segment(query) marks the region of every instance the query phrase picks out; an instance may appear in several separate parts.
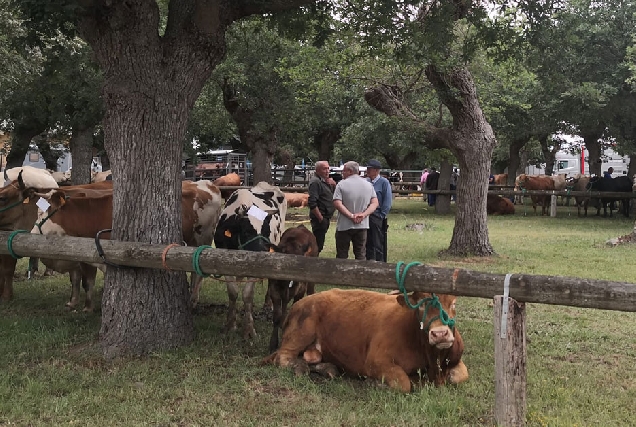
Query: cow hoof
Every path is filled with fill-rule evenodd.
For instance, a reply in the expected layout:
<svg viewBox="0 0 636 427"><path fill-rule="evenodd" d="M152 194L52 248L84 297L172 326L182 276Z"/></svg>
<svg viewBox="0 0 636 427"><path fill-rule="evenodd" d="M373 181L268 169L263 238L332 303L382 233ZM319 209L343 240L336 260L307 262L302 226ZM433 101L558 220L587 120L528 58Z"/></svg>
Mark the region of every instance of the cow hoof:
<svg viewBox="0 0 636 427"><path fill-rule="evenodd" d="M302 360L298 359L291 363L290 362L290 367L291 367L295 375L298 376L309 375L310 371L309 365Z"/></svg>
<svg viewBox="0 0 636 427"><path fill-rule="evenodd" d="M338 369L334 364L328 363L319 363L312 366L310 371L318 373L324 377L332 379L337 377L341 374Z"/></svg>

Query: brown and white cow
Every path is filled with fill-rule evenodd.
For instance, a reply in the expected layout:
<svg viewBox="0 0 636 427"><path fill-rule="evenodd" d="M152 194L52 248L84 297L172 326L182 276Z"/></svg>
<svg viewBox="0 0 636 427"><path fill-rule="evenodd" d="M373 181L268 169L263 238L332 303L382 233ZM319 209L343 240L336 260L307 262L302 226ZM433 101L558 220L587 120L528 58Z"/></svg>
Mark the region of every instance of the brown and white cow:
<svg viewBox="0 0 636 427"><path fill-rule="evenodd" d="M268 293L272 301L273 307L273 329L270 341L269 348L270 352L275 351L278 347L279 339L279 330L286 315L288 305L290 300L294 299L294 303L303 298L305 294L310 295L314 293L314 283L304 282L300 282L296 280L278 280L270 279L268 282ZM303 225L285 230L278 245L272 245L272 249L276 252L309 257L318 257L319 253L317 242L315 237L312 232Z"/></svg>
<svg viewBox="0 0 636 427"><path fill-rule="evenodd" d="M91 182L96 183L96 182L100 182L108 180L112 180L112 174L111 170L106 170L108 171L98 172L92 172L91 175Z"/></svg>
<svg viewBox="0 0 636 427"><path fill-rule="evenodd" d="M513 203L508 198L493 194L487 194L487 215L507 215L515 213L515 208Z"/></svg>
<svg viewBox="0 0 636 427"><path fill-rule="evenodd" d="M578 174L568 180L568 184L571 188L572 191L578 191L582 192L587 190L586 188L590 180L590 177L584 175ZM577 215L581 217L581 208L583 208L584 216L588 216L587 215L588 206L590 201L590 197L586 196L575 196L575 201L577 208Z"/></svg>
<svg viewBox="0 0 636 427"><path fill-rule="evenodd" d="M234 192L227 200L218 222L214 236L214 240L216 248L227 249L269 252L272 244L278 245L285 228L285 217L287 210L287 205L284 193L280 189L265 182L260 182L255 186L249 189L240 189ZM244 308L244 317L243 332L244 338L255 337L256 333L253 322L253 308L254 286L259 279L251 277L246 280L242 294ZM238 296L238 287L239 277L226 277L226 284L229 300L227 319L225 331L236 329L236 304Z"/></svg>
<svg viewBox="0 0 636 427"><path fill-rule="evenodd" d="M536 176L521 174L516 178L516 184L520 190L542 190L546 191L555 190L555 181L549 176L542 175ZM535 216L537 212L536 205L542 205L542 215L547 215L551 196L549 195L531 195L532 204Z"/></svg>
<svg viewBox="0 0 636 427"><path fill-rule="evenodd" d="M447 382L455 384L468 380L468 372L461 358L464 346L459 330L440 320L440 316L451 319L455 317L455 296L414 293L408 298L412 305L423 299L428 302L415 309L408 308L403 295L390 295L364 290L347 290L334 289L305 297L292 306L284 325L281 347L262 361L285 367L292 367L297 374L307 373L311 370L328 373L331 377L341 370L348 374L368 377L382 381L391 387L406 392L411 391L411 380L420 372L437 386ZM439 306L446 312L447 316L442 316Z"/></svg>
<svg viewBox="0 0 636 427"><path fill-rule="evenodd" d="M70 196L65 188L38 195L47 199L51 206L45 212L39 211L37 225L32 229L32 233L38 234L83 237L94 237L100 231L112 228L112 192L105 194L94 194L86 192ZM191 246L210 245L222 205L220 190L209 181L199 181L195 183L188 181L182 181L182 226L184 242ZM197 299L202 277L192 274L192 298ZM92 311L92 286L85 288L86 294L85 310ZM109 238L109 233L102 233L100 237Z"/></svg>
<svg viewBox="0 0 636 427"><path fill-rule="evenodd" d="M297 208L308 207L308 201L309 193L294 193L286 192L285 197L287 201L288 207Z"/></svg>

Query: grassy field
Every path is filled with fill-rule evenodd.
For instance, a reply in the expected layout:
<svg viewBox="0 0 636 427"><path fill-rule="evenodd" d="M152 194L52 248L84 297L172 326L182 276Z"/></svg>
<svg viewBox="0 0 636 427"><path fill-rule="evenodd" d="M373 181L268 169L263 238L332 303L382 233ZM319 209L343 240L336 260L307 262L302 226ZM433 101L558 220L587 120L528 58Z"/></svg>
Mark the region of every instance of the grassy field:
<svg viewBox="0 0 636 427"><path fill-rule="evenodd" d="M227 302L224 285L206 278L200 304L195 313L197 340L192 346L147 357L106 362L100 358L97 343L100 309L95 313L70 312L63 307L70 293L66 275L15 283L16 300L0 306L0 425L173 426L468 426L493 425L494 392L493 327L491 300L459 298L457 323L466 342L465 362L472 377L466 384L436 388L428 385L408 395L370 385L363 380L343 378L329 381L312 377L295 377L286 370L257 364L266 353L271 324L264 313L257 314L256 327L260 337L253 342L244 342L239 333L221 334ZM528 360L528 426L631 426L636 422L636 314L533 304L527 305ZM436 254L449 245L454 223L453 216L437 216L419 199L397 200L390 217L390 262L418 260L433 265L503 273L523 273L570 276L636 282L636 248L629 246L607 247L606 240L632 231L633 219L578 218L560 207L558 218L523 216L489 218L490 240L498 255L487 259L439 259ZM332 228L323 257L335 257ZM292 210L292 220L306 219L306 210ZM406 224L423 223L422 231L407 231ZM262 304L265 288L259 286L256 305ZM21 259L18 274L23 277L27 262Z"/></svg>

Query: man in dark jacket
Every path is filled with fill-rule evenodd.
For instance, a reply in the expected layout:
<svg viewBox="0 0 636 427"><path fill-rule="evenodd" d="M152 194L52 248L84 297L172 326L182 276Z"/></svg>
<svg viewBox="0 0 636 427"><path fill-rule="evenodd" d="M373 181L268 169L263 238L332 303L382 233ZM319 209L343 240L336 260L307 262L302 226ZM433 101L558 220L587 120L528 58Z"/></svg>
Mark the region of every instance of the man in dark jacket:
<svg viewBox="0 0 636 427"><path fill-rule="evenodd" d="M310 219L313 233L316 238L319 250L322 251L324 244L326 234L329 228L330 220L335 210L333 202L333 190L336 184L334 180L329 177L329 163L326 161L317 161L315 167L315 175L310 179L308 191L309 195L308 200L308 204L310 211Z"/></svg>
<svg viewBox="0 0 636 427"><path fill-rule="evenodd" d="M437 190L438 188L439 174L433 166L426 180L425 185L427 190ZM436 201L436 194L428 194L428 206L434 206Z"/></svg>

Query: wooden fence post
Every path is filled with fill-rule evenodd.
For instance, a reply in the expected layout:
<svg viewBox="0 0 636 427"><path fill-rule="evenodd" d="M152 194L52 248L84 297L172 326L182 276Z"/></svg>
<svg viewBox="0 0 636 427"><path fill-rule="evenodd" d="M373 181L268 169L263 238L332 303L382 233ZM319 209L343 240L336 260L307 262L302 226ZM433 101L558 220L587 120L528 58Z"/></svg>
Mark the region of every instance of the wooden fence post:
<svg viewBox="0 0 636 427"><path fill-rule="evenodd" d="M525 426L526 404L526 339L525 316L525 304L509 298L505 302L503 296L494 296L495 383L495 422L501 426Z"/></svg>
<svg viewBox="0 0 636 427"><path fill-rule="evenodd" d="M556 217L557 203L557 196L555 195L551 195L550 212L550 217Z"/></svg>

